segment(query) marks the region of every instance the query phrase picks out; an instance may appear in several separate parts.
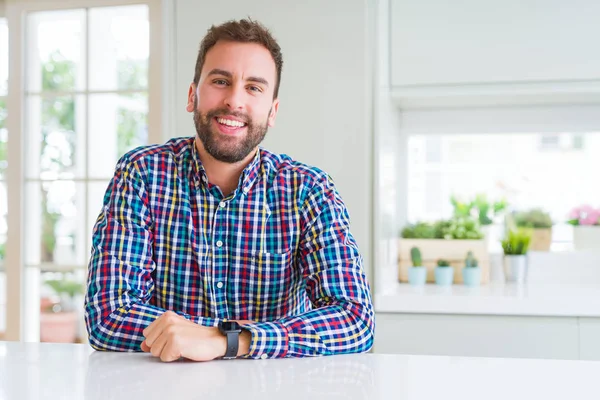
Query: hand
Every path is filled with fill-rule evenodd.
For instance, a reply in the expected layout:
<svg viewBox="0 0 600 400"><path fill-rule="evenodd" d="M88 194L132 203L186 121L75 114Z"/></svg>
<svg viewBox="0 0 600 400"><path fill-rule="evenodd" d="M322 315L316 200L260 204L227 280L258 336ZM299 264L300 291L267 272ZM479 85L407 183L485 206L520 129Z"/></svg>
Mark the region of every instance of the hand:
<svg viewBox="0 0 600 400"><path fill-rule="evenodd" d="M153 356L158 357L165 362L175 361L182 357L197 361L209 361L223 356L226 351L226 339L216 327L205 327L197 324L171 311L167 311L148 326L143 332L145 339L142 343L141 347L144 352L150 352Z"/></svg>

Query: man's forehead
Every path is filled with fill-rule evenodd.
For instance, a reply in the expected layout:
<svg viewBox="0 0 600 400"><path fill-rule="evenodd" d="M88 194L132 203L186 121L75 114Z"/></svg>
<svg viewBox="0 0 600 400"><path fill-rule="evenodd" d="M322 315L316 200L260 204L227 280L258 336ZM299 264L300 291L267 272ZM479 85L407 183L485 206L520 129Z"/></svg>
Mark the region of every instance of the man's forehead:
<svg viewBox="0 0 600 400"><path fill-rule="evenodd" d="M262 45L255 43L244 43L225 41L219 41L207 52L202 71L204 78L213 71L227 72L232 76L239 77L240 74L245 80L249 77L261 77L271 84L275 78L276 70L275 63L269 51Z"/></svg>

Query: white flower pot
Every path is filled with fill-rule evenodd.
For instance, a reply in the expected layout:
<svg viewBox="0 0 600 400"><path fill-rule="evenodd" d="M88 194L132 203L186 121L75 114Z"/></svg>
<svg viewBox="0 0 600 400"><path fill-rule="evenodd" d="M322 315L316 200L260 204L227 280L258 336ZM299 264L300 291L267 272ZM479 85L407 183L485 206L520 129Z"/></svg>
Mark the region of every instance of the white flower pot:
<svg viewBox="0 0 600 400"><path fill-rule="evenodd" d="M505 276L507 282L521 283L526 283L527 279L528 271L528 261L526 255L505 255L503 259L504 270Z"/></svg>
<svg viewBox="0 0 600 400"><path fill-rule="evenodd" d="M574 246L575 250L586 250L593 249L600 250L600 226L574 226Z"/></svg>

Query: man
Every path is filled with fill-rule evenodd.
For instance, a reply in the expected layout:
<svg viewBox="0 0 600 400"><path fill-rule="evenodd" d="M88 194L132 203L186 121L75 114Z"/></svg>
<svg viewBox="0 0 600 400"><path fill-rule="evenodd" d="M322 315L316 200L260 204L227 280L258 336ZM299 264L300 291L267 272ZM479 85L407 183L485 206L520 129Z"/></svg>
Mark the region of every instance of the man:
<svg viewBox="0 0 600 400"><path fill-rule="evenodd" d="M278 92L282 66L280 47L267 29L253 20L239 20L211 27L200 45L193 82L189 89L187 111L193 113L197 137L172 139L165 144L137 148L121 158L104 197L104 205L94 228L86 301L86 322L91 344L97 350L146 351L166 362L184 358L200 361L234 357L259 358L312 356L367 351L373 346L374 318L371 299L358 248L349 230L349 215L331 179L322 171L258 147L269 127L274 125L279 106Z"/></svg>

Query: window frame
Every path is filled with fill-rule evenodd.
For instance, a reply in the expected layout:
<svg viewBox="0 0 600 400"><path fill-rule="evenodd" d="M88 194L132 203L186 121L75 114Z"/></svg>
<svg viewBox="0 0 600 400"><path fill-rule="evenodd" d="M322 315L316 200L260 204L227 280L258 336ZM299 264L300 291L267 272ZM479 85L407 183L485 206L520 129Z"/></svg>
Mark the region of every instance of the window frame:
<svg viewBox="0 0 600 400"><path fill-rule="evenodd" d="M30 288L39 288L40 268L25 268L24 249L25 210L21 203L25 192L25 173L24 162L25 136L17 133L24 132L25 124L23 112L27 96L24 79L26 63L24 55L27 44L26 32L27 14L33 12L89 8L122 6L144 4L148 6L149 29L148 102L148 143L161 143L168 137L166 128L172 126L171 86L168 77L174 65L171 55L172 21L174 13L174 3L166 0L55 0L51 2L40 0L7 0L5 11L9 33L9 77L7 104L8 113L6 123L8 131L8 166L6 176L9 213L7 219L8 231L6 248L11 250L6 252L5 266L7 287L6 340L23 341L39 341L39 292Z"/></svg>

